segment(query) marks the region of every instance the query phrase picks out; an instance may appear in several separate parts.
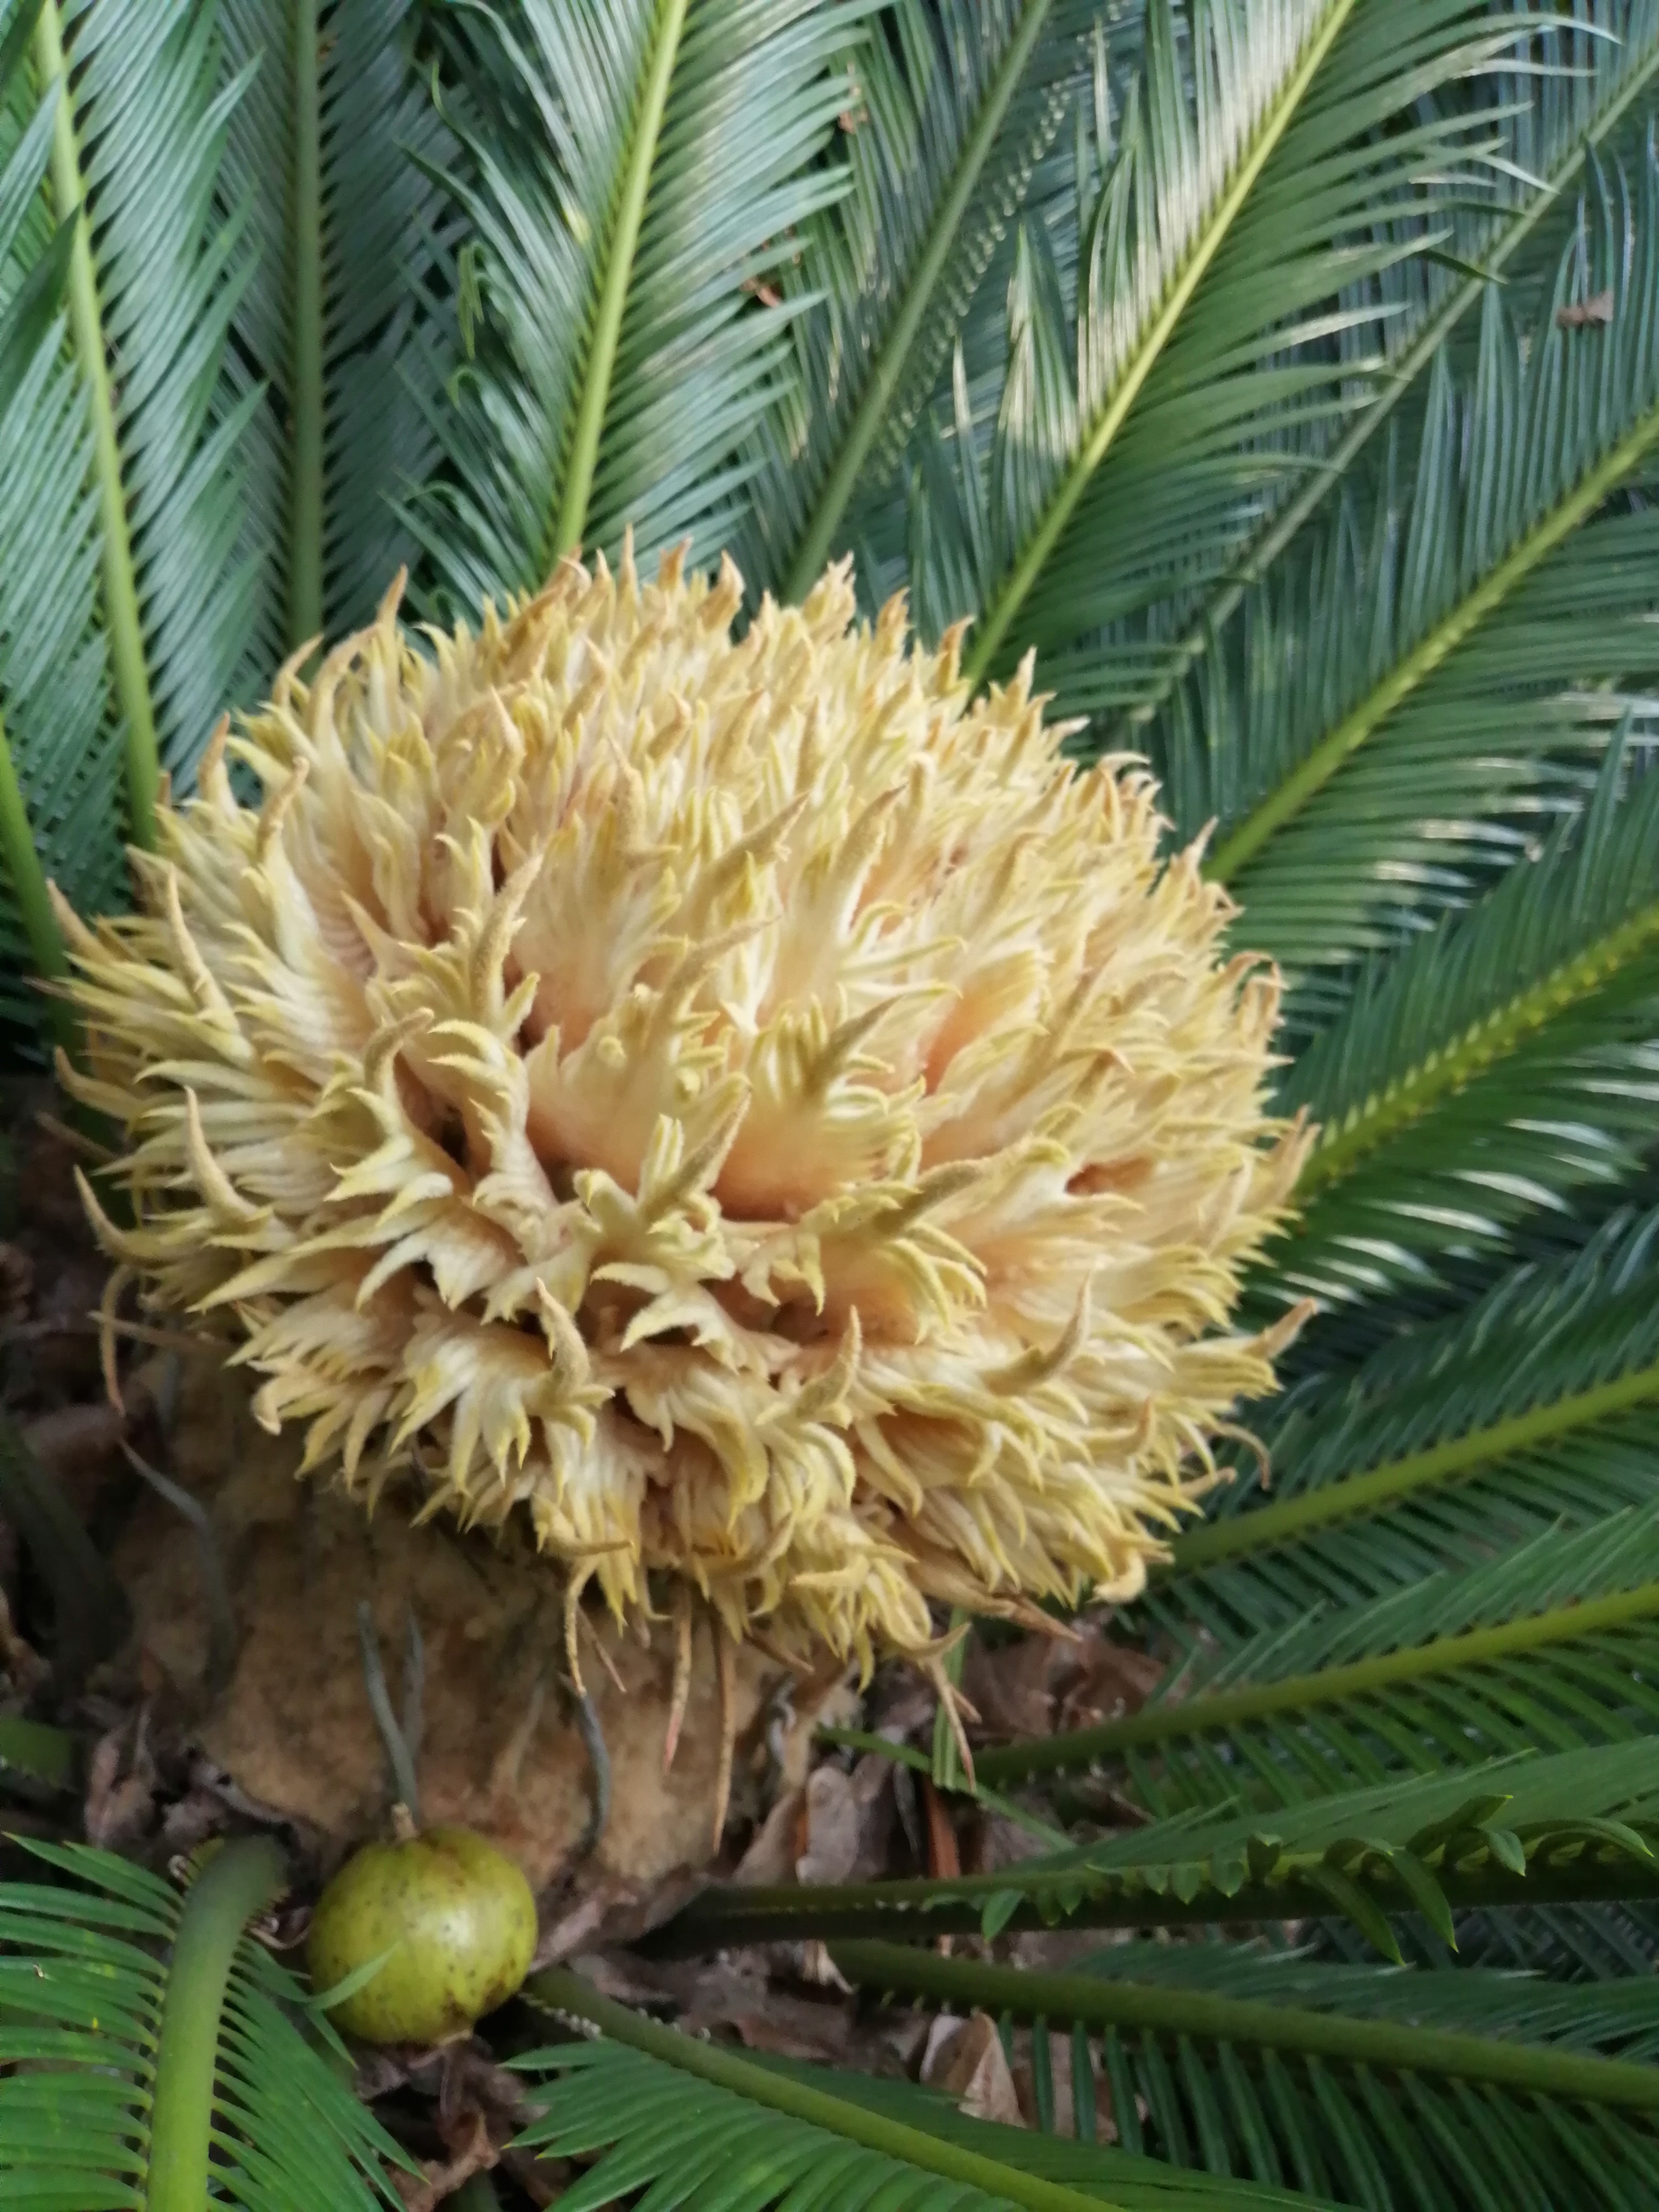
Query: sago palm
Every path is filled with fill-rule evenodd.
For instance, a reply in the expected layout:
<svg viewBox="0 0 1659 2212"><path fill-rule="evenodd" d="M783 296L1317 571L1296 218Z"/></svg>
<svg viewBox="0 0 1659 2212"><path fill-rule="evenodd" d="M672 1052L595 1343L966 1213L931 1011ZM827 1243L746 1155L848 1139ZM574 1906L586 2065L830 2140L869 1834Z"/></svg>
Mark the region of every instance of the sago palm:
<svg viewBox="0 0 1659 2212"><path fill-rule="evenodd" d="M549 1870L593 1841L610 1786L589 1649L660 1620L667 1726L720 1819L763 1670L900 1656L939 1686L933 1750L852 1728L829 1735L1034 1830L1040 1854L983 1875L705 1890L646 1941L659 1957L809 1942L860 1992L996 2020L1029 2061L1035 2130L994 2129L915 2084L760 2060L676 2033L556 1968L485 2031L524 2077L523 2151L560 2160L568 2204L1484 2207L1643 2206L1659 2187L1659 1788L1656 1114L1659 1112L1659 6L1648 0L0 0L0 1006L20 1065L60 1047L115 1275L253 1365L260 1416L397 1520L444 1508L537 1595L496 1626L561 1670L594 1771ZM283 1878L264 1841L185 1868L185 1887L69 1846L0 1893L0 2167L23 2206L368 2203L401 2153L337 2088L323 2013L252 1939ZM1085 1729L958 1751L963 1632L986 1662L1090 1602L1164 1669L1145 1705ZM66 1637L118 1605L106 1566L6 1431L0 1477ZM356 1624L222 1582L210 1694L226 1695L238 1639L356 1650ZM40 1687L0 1717L0 1782L61 1800L80 1754ZM1008 1936L1060 1923L1116 1938L1053 1973L1006 1964ZM366 1665L411 1811L419 1776L365 1631ZM210 1546L217 1507L157 1478ZM333 2116L302 2142L291 2101Z"/></svg>

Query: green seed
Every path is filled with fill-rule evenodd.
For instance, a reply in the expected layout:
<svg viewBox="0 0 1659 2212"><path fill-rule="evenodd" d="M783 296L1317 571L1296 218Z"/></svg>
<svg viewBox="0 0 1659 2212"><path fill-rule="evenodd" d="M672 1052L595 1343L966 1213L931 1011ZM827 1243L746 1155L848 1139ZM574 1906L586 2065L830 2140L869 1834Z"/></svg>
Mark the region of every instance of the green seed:
<svg viewBox="0 0 1659 2212"><path fill-rule="evenodd" d="M308 1938L308 1964L314 1987L325 1991L384 1954L392 1953L375 1976L329 2011L334 2026L365 2042L434 2045L462 2033L517 1990L529 1968L538 1936L534 1899L521 1869L494 1845L468 1829L438 1827L392 1844L369 1843L356 1853L328 1884L317 1906Z"/></svg>

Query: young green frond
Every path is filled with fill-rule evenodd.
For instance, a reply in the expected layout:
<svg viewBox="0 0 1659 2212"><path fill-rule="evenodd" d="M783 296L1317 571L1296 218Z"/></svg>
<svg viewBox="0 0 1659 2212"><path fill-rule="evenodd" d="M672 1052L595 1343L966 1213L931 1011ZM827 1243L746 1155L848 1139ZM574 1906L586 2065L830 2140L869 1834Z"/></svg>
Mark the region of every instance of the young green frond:
<svg viewBox="0 0 1659 2212"><path fill-rule="evenodd" d="M1659 1027L1659 777L1626 771L1623 738L1614 738L1587 814L1559 830L1538 860L1517 859L1482 901L1389 961L1376 957L1359 968L1347 1003L1288 1069L1280 1097L1321 1123L1321 1138L1297 1188L1303 1207L1292 1231L1271 1255L1285 1297L1314 1294L1332 1304L1373 1295L1425 1273L1451 1230L1466 1250L1498 1248L1513 1221L1586 1185L1611 1185L1632 1173L1651 1134L1659 1092L1650 1042Z"/></svg>
<svg viewBox="0 0 1659 2212"><path fill-rule="evenodd" d="M1382 1598L1344 1605L1337 1592L1301 1621L1219 1646L1197 1643L1139 1712L1086 1729L981 1753L975 1769L982 1782L1110 1765L1124 1770L1127 1795L1157 1814L1233 1801L1294 1804L1313 1793L1375 1784L1393 1769L1426 1773L1529 1749L1632 1740L1659 1719L1659 1696L1645 1685L1659 1659L1659 1548L1652 1511L1626 1509L1570 1537L1551 1531L1462 1573L1442 1570ZM1179 1622L1178 1588L1160 1610Z"/></svg>
<svg viewBox="0 0 1659 2212"><path fill-rule="evenodd" d="M1175 1573L1158 1595L1224 1636L1286 1623L1335 1596L1345 1601L1401 1588L1496 1541L1516 1541L1564 1522L1580 1528L1620 1505L1644 1506L1651 1493L1645 1438L1659 1389L1659 1310L1652 1295L1655 1219L1615 1216L1576 1255L1551 1263L1523 1262L1466 1310L1401 1333L1355 1365L1308 1376L1261 1427L1274 1472L1271 1497L1243 1485L1220 1493L1206 1526L1175 1547Z"/></svg>
<svg viewBox="0 0 1659 2212"><path fill-rule="evenodd" d="M0 1017L14 1045L28 1050L44 1025L45 1007L33 979L61 977L65 955L45 886L51 878L95 908L118 898L121 751L118 730L108 713L107 659L95 620L99 559L98 517L91 482L93 448L83 392L64 355L68 320L63 307L74 228L52 224L42 199L58 103L55 89L36 96L26 69L36 11L19 6L0 19ZM72 1024L58 1022L59 1038L72 1036Z"/></svg>
<svg viewBox="0 0 1659 2212"><path fill-rule="evenodd" d="M1121 639L1115 697L1127 714L1107 748L1126 742L1166 708L1182 678L1234 617L1251 584L1267 573L1333 493L1354 474L1370 441L1456 341L1495 282L1522 286L1535 276L1540 250L1547 256L1547 286L1559 253L1560 211L1579 180L1584 153L1639 122L1659 71L1659 0L1595 0L1570 26L1557 16L1539 27L1525 52L1497 60L1483 77L1492 112L1507 124L1503 146L1474 157L1480 191L1449 196L1437 216L1452 232L1447 246L1387 273L1395 285L1381 332L1389 367L1352 414L1315 427L1310 465L1260 487L1266 507L1223 578L1163 611L1158 630L1135 652Z"/></svg>
<svg viewBox="0 0 1659 2212"><path fill-rule="evenodd" d="M1659 1754L1650 1736L1416 1774L1240 1811L1234 1798L1117 1830L1071 1851L1024 1859L984 1875L835 1887L735 1887L706 1892L652 1940L664 1955L696 1954L737 1943L881 1936L911 1943L976 1929L988 1942L1012 1927L1195 1928L1214 1923L1280 1924L1304 1918L1346 1922L1387 1959L1401 1959L1395 1921L1421 1917L1449 1946L1455 1943L1455 1915L1473 1911L1659 1898Z"/></svg>
<svg viewBox="0 0 1659 2212"><path fill-rule="evenodd" d="M1194 579L1194 562L1219 563L1241 526L1240 491L1295 459L1297 427L1340 405L1347 363L1323 341L1376 319L1376 304L1336 304L1424 240L1435 196L1413 180L1481 143L1477 127L1455 113L1377 132L1400 71L1424 88L1493 60L1513 40L1455 0L1415 0L1380 17L1345 0L1234 0L1191 13L1159 0L1148 9L1142 71L1109 88L1121 109L1083 179L1070 220L1076 277L1068 284L1045 228L1028 224L1009 291L1006 366L997 390L955 427L951 452L922 462L927 511L913 539L914 586L928 618L976 613L969 671L982 676L1034 642L1068 708L1091 708L1091 633ZM940 563L973 586L968 604L952 604L931 570Z"/></svg>
<svg viewBox="0 0 1659 2212"><path fill-rule="evenodd" d="M831 553L857 540L859 501L890 480L1009 221L1027 202L1074 106L1090 33L1103 48L1140 27L1134 19L1103 21L1093 0L902 0L872 21L848 63L854 88L842 124L849 181L847 197L802 228L800 260L785 264L776 280L781 296L812 301L792 326L795 387L755 434L765 462L752 488L743 546L746 572L798 599Z"/></svg>

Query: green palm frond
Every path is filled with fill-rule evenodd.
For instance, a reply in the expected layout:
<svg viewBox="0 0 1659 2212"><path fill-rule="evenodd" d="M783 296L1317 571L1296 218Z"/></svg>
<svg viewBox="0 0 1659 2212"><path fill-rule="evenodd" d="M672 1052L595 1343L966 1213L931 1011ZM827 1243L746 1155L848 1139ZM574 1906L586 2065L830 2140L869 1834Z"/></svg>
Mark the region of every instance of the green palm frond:
<svg viewBox="0 0 1659 2212"><path fill-rule="evenodd" d="M67 88L57 113L50 182L58 221L74 227L69 291L75 358L90 412L101 544L102 595L116 709L125 726L131 812L135 833L145 842L160 772L187 778L229 691L248 623L253 578L234 556L240 517L237 451L248 409L221 410L219 373L227 330L246 268L246 210L225 216L216 200L227 125L240 86L221 82L215 9L191 0L43 0L33 49L41 85ZM56 551L39 518L31 517L6 554L30 573Z"/></svg>
<svg viewBox="0 0 1659 2212"><path fill-rule="evenodd" d="M1296 428L1340 407L1350 360L1326 340L1376 317L1376 306L1338 301L1428 237L1436 196L1413 181L1486 145L1480 125L1459 116L1394 116L1404 85L1425 100L1437 83L1494 60L1516 35L1451 0L1412 0L1387 15L1339 0L1237 0L1189 9L1163 0L1148 9L1142 69L1097 104L1110 137L1095 145L1072 211L1077 275L1068 289L1047 229L1026 224L1009 287L1006 371L983 405L965 387L949 439L925 455L913 497L911 581L928 618L976 617L968 668L975 679L1035 644L1066 707L1091 705L1091 654L1079 641L1194 578L1193 563L1224 560L1226 524L1249 481L1294 462Z"/></svg>
<svg viewBox="0 0 1659 2212"><path fill-rule="evenodd" d="M1443 217L1452 224L1451 249L1441 261L1404 264L1382 334L1389 366L1351 416L1334 424L1302 471L1261 489L1267 508L1219 581L1163 611L1160 629L1115 655L1115 690L1108 695L1121 713L1121 724L1106 740L1109 750L1159 720L1188 672L1237 612L1249 586L1266 574L1358 463L1372 441L1440 362L1498 282L1519 290L1541 270L1547 283L1559 254L1562 214L1578 186L1585 151L1608 143L1641 118L1659 73L1659 6L1655 0L1595 0L1573 10L1574 24L1541 27L1512 70L1501 58L1485 76L1493 113L1504 120L1504 155L1483 168L1480 195L1450 203Z"/></svg>
<svg viewBox="0 0 1659 2212"><path fill-rule="evenodd" d="M1593 164L1582 225L1565 254L1541 323L1523 348L1495 289L1488 295L1473 386L1460 394L1443 364L1431 379L1413 467L1385 459L1367 515L1350 501L1308 558L1261 588L1239 629L1237 662L1218 653L1194 674L1205 689L1202 727L1189 718L1163 752L1173 805L1183 821L1219 820L1212 870L1248 908L1253 938L1295 971L1334 969L1468 892L1471 872L1516 852L1525 821L1565 799L1563 758L1594 757L1622 713L1619 684L1641 684L1651 666L1645 503L1602 511L1659 440L1659 395L1650 333L1659 308L1659 172L1650 144L1634 177ZM1559 313L1579 296L1611 292L1613 320L1604 326L1563 326Z"/></svg>
<svg viewBox="0 0 1659 2212"><path fill-rule="evenodd" d="M604 1998L571 1972L540 1974L531 1987L538 2003L602 2039L547 2047L514 2062L535 2080L538 2115L520 2141L547 2156L604 2154L561 2200L573 2212L596 2212L646 2186L648 2201L717 2203L732 2212L833 2204L836 2212L867 2212L902 2203L911 2212L986 2212L1010 2205L1028 2212L1086 2212L1103 2201L1127 2212L1266 2212L1291 2200L1212 2176L1176 2176L1148 2160L1106 2149L1048 2142L1014 2129L962 2121L948 2103L899 2084L866 2082L823 2069L764 2064L654 2024Z"/></svg>
<svg viewBox="0 0 1659 2212"><path fill-rule="evenodd" d="M1286 1298L1309 1292L1329 1303L1385 1292L1404 1277L1422 1277L1450 1236L1472 1252L1498 1248L1510 1223L1587 1183L1616 1184L1635 1173L1651 1134L1659 1088L1651 1042L1659 1028L1659 778L1626 775L1623 736L1615 738L1588 813L1558 830L1536 860L1520 859L1481 902L1390 960L1374 958L1358 969L1348 1002L1288 1070L1279 1093L1285 1109L1306 1109L1322 1137L1298 1186L1299 1218L1267 1261L1275 1288Z"/></svg>
<svg viewBox="0 0 1659 2212"><path fill-rule="evenodd" d="M1296 1802L1318 1790L1375 1785L1393 1771L1434 1772L1511 1753L1635 1739L1659 1722L1659 1698L1648 1685L1659 1662L1659 1529L1652 1508L1618 1511L1572 1534L1553 1530L1465 1571L1430 1572L1407 1589L1352 1604L1331 1601L1301 1621L1212 1649L1200 1644L1139 1712L1091 1728L980 1754L980 1781L1121 1765L1126 1793L1157 1814L1247 1796L1254 1802Z"/></svg>
<svg viewBox="0 0 1659 2212"><path fill-rule="evenodd" d="M1659 2004L1651 1986L1621 1990L1622 2004L1598 1991L1545 1992L1504 1976L1326 1968L1217 1947L1125 1945L1093 1960L1093 1972L1013 1972L884 1942L838 1943L831 1953L844 1975L867 1990L1029 2022L1043 2052L1054 2030L1072 2029L1073 2080L1091 2073L1096 2045L1121 2140L1135 2150L1149 2137L1171 2165L1243 2175L1389 2211L1484 2202L1495 2171L1503 2174L1504 2202L1543 2212L1575 2201L1640 2204L1659 2184L1659 2070L1629 2056L1601 2056L1595 2044L1654 2041Z"/></svg>
<svg viewBox="0 0 1659 2212"><path fill-rule="evenodd" d="M1293 1621L1310 1607L1376 1596L1505 1543L1523 1541L1559 1524L1583 1528L1619 1507L1644 1507L1651 1497L1650 1407L1659 1394L1659 1309L1654 1296L1654 1218L1614 1216L1575 1255L1517 1266L1468 1309L1395 1337L1352 1366L1310 1376L1285 1397L1262 1430L1274 1473L1271 1497L1243 1484L1217 1494L1206 1524L1176 1538L1172 1577L1154 1587L1153 1607L1176 1606L1226 1637Z"/></svg>
<svg viewBox="0 0 1659 2212"><path fill-rule="evenodd" d="M423 167L445 158L449 145L416 64L414 0L220 0L227 71L247 81L231 118L221 191L226 205L248 207L258 254L233 324L228 386L252 398L245 544L258 563L258 594L246 635L242 696L256 694L289 652L322 631L333 637L363 623L416 544L395 506L434 465L437 447L429 420L457 344L432 295L449 282L453 248L444 197Z"/></svg>
<svg viewBox="0 0 1659 2212"><path fill-rule="evenodd" d="M113 902L118 890L121 746L109 709L107 659L96 621L99 545L96 495L92 488L93 442L84 394L64 355L68 322L63 306L76 230L52 222L42 201L58 102L55 88L38 94L27 66L40 7L16 3L0 15L0 115L7 121L0 171L0 544L9 550L0 562L0 1021L23 1041L42 1026L42 1003L29 978L61 975L65 960L45 886L52 878L76 904L94 911ZM10 547L33 547L42 567L32 570L9 556Z"/></svg>
<svg viewBox="0 0 1659 2212"><path fill-rule="evenodd" d="M848 196L804 228L801 261L779 270L781 296L821 295L792 325L797 380L785 405L757 427L765 465L752 488L740 559L745 573L795 599L805 595L830 554L858 532L858 500L886 484L927 401L963 316L1012 220L1042 185L1044 161L1073 114L1090 38L1103 52L1139 30L1139 9L1117 5L1106 17L1092 0L902 0L876 20L848 63L856 107L847 118Z"/></svg>
<svg viewBox="0 0 1659 2212"><path fill-rule="evenodd" d="M641 0L601 8L586 0L521 0L511 9L456 8L445 26L447 113L464 150L451 184L476 233L473 267L481 308L454 409L434 418L447 466L418 514L440 585L459 607L540 584L559 555L586 544L615 550L630 527L643 554L690 537L696 559L708 560L731 534L754 462L738 452L780 392L796 301L766 306L767 277L793 252L791 234L845 190L844 173L820 158L853 90L839 68L871 0L805 7L794 0Z"/></svg>
<svg viewBox="0 0 1659 2212"><path fill-rule="evenodd" d="M741 1887L705 1892L651 1942L667 1954L715 1949L735 1942L876 1936L924 1943L940 1935L977 1931L989 1941L1007 1928L1055 1925L1169 1928L1338 1917L1350 1922L1384 1957L1401 1959L1393 1919L1419 1915L1450 1942L1455 1912L1536 1905L1659 1899L1659 1741L1651 1734L1633 1740L1391 1778L1364 1789L1306 1792L1295 1802L1245 1812L1223 1803L1167 1815L1062 1853L1044 1854L984 1875L816 1888Z"/></svg>
<svg viewBox="0 0 1659 2212"><path fill-rule="evenodd" d="M231 1843L204 1861L185 1895L113 1855L79 1847L29 1846L70 1883L0 1885L0 2191L15 2212L198 2212L208 2200L246 2212L370 2212L376 2203L398 2203L381 2162L408 2163L333 2070L295 1984L243 1930L281 1887L282 1857L269 1841Z"/></svg>

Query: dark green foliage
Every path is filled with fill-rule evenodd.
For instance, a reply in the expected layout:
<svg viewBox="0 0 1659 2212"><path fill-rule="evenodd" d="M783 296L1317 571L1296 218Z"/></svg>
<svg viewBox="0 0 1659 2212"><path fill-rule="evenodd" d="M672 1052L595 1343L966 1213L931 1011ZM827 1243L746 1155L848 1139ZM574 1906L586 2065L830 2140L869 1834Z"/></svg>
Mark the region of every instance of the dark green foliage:
<svg viewBox="0 0 1659 2212"><path fill-rule="evenodd" d="M1241 2183L1389 2211L1644 2205L1655 2196L1659 1692L1659 0L0 0L0 1016L27 1049L45 1034L25 974L62 963L45 878L88 910L119 902L123 820L144 836L156 769L183 782L222 708L255 696L294 647L364 618L405 561L418 604L470 619L574 549L735 550L750 591L800 594L828 558L854 553L866 605L902 586L927 635L963 617L971 680L1004 676L1030 646L1079 756L1144 750L1179 838L1198 837L1288 986L1280 1105L1322 1124L1295 1224L1254 1270L1246 1319L1318 1300L1275 1402L1245 1409L1272 1477L1248 1454L1116 1628L1168 1662L1148 1705L1086 1732L983 1753L987 1808L1015 1807L1042 1856L967 1880L707 1896L653 1940L682 1953L746 1938L834 1938L860 1984L1028 2021L1038 2108L1052 2116L1060 2045L1116 2148L989 2133L905 2085L812 2080L666 2035L562 1979L551 2000L610 2039L542 2054L535 2142L600 2160L566 2202L710 2204L1242 2204ZM125 2070L0 2081L29 2130L84 2113L103 2203L132 2203L142 2068L178 1901L155 1884L69 1913L10 1908L33 1956L102 1960L120 1995ZM283 2095L313 2063L263 1954L244 1948L231 1983L242 2186L361 2206L372 2131L295 2142ZM1054 1985L901 1943L1069 1922L1141 1932ZM60 1787L74 1747L0 1731L0 1772ZM53 36L67 49L77 141L54 145ZM968 1790L945 1731L927 1771L937 1787Z"/></svg>

